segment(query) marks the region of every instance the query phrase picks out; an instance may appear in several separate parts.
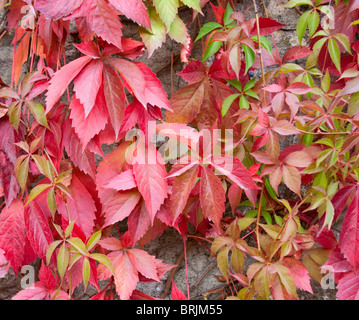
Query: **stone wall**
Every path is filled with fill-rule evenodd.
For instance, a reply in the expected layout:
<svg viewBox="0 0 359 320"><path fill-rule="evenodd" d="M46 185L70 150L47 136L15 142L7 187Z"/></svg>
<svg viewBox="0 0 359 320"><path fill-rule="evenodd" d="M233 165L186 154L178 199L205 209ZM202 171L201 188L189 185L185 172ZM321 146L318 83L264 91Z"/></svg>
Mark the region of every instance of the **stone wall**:
<svg viewBox="0 0 359 320"><path fill-rule="evenodd" d="M221 293L220 289L225 283L218 281L220 273L215 264L215 258L209 258L208 243L201 243L195 242L188 251L188 267L189 285L194 288L191 292L191 297L195 299L203 299L204 295L210 291L217 290L208 298L221 298ZM281 6L288 1L284 0L256 0L260 16L272 18L286 25L283 29L275 33L274 37L281 57L291 46L299 45L296 35L296 22L300 13L293 9L282 8ZM179 52L181 46L167 37L167 42L148 59L147 53L136 60L146 63L156 73L168 95L171 96L171 55ZM173 230L169 230L160 237L145 246L146 251L169 264L174 264L183 251L183 245L182 238ZM12 49L11 43L13 36L13 32L7 32L0 42L0 76L5 83L9 84L11 79ZM20 279L10 272L6 277L0 280L0 300L9 299L20 289ZM314 295L304 292L299 293L301 299L311 300L316 299L324 300L335 299L335 290L324 291L318 284L313 283ZM165 280L163 283L139 284L138 289L158 298L164 290ZM176 73L182 70L184 66L180 61L175 59L173 70L173 91L186 84ZM186 293L186 278L184 264L182 259L174 279L179 288ZM125 21L125 36L130 36L134 39L140 40L137 30L137 26L130 21ZM254 17L252 0L238 0L237 9L242 12L249 8L249 18ZM96 292L90 287L85 294L81 286L76 289L75 294L78 299L87 299ZM68 61L78 57L78 53L71 44L72 38L68 45ZM196 45L193 50L191 58L200 59L202 54L201 45ZM189 32L194 37L198 33L199 27L197 21L189 25ZM0 33L1 35L6 25L4 13L0 13ZM184 10L179 13L186 24L190 18L190 11ZM202 25L210 19L204 7L204 16L199 16ZM282 142L288 145L295 141L287 141ZM202 275L205 275L204 280L198 283ZM106 151L110 152L111 148Z"/></svg>

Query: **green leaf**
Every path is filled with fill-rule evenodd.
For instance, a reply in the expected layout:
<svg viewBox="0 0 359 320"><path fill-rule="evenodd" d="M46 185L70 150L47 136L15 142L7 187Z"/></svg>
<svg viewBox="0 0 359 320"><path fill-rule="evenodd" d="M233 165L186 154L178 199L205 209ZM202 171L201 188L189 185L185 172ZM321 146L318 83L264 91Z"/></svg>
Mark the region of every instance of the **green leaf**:
<svg viewBox="0 0 359 320"><path fill-rule="evenodd" d="M224 13L223 20L224 25L226 26L232 23L233 21L233 19L230 19L230 17L233 13L233 10L229 3L227 3L227 6Z"/></svg>
<svg viewBox="0 0 359 320"><path fill-rule="evenodd" d="M224 117L228 111L233 102L241 95L239 94L233 94L229 96L224 100L222 107L222 117Z"/></svg>
<svg viewBox="0 0 359 320"><path fill-rule="evenodd" d="M221 41L212 41L207 47L202 59L202 63L203 62L213 55L218 52L218 51L221 47L223 42Z"/></svg>
<svg viewBox="0 0 359 320"><path fill-rule="evenodd" d="M246 83L243 89L243 90L247 95L247 91L251 89L255 86L255 79L252 79Z"/></svg>
<svg viewBox="0 0 359 320"><path fill-rule="evenodd" d="M163 21L167 28L167 30L169 30L172 23L175 19L176 18L179 4L178 0L154 0L155 8L161 19Z"/></svg>
<svg viewBox="0 0 359 320"><path fill-rule="evenodd" d="M148 51L148 57L151 57L154 51L158 48L162 46L166 39L167 30L165 25L154 9L149 9L148 12L150 20L151 26L151 30L140 26L139 29L139 33Z"/></svg>
<svg viewBox="0 0 359 320"><path fill-rule="evenodd" d="M90 276L91 268L90 269L90 264L89 260L85 257L83 261L82 277L83 277L84 290L86 291Z"/></svg>
<svg viewBox="0 0 359 320"><path fill-rule="evenodd" d="M341 74L340 56L340 53L338 45L334 39L333 38L329 38L328 41L328 50L331 58L336 67Z"/></svg>
<svg viewBox="0 0 359 320"><path fill-rule="evenodd" d="M68 248L67 248L65 243L64 242L60 248L57 258L57 269L61 279L63 278L66 272L69 262L69 253Z"/></svg>
<svg viewBox="0 0 359 320"><path fill-rule="evenodd" d="M90 256L90 255L86 247L86 246L80 238L74 237L66 240L66 241L80 253L84 256Z"/></svg>
<svg viewBox="0 0 359 320"><path fill-rule="evenodd" d="M238 226L241 232L242 231L246 229L253 223L256 221L256 218L243 217L238 219Z"/></svg>
<svg viewBox="0 0 359 320"><path fill-rule="evenodd" d="M172 39L184 45L186 45L187 39L187 30L186 26L182 20L177 15L176 17L173 23L172 23L169 31L168 34L171 38Z"/></svg>
<svg viewBox="0 0 359 320"><path fill-rule="evenodd" d="M296 288L296 285L292 275L291 274L289 269L279 264L274 264L275 269L276 269L278 274L280 278L281 283L282 283L286 290L289 294L297 299L298 299Z"/></svg>
<svg viewBox="0 0 359 320"><path fill-rule="evenodd" d="M328 198L326 202L326 207L325 220L322 228L325 228L323 227L328 226L329 231L333 222L334 216L334 208L332 203Z"/></svg>
<svg viewBox="0 0 359 320"><path fill-rule="evenodd" d="M27 156L21 163L18 168L17 175L17 179L20 187L23 191L25 190L28 178L29 168L29 157Z"/></svg>
<svg viewBox="0 0 359 320"><path fill-rule="evenodd" d="M54 217L55 214L57 210L57 206L55 196L54 188L51 188L48 193L47 196L47 204L52 215Z"/></svg>
<svg viewBox="0 0 359 320"><path fill-rule="evenodd" d="M304 5L313 6L313 4L311 0L291 0L282 7L291 8L292 8L296 6Z"/></svg>
<svg viewBox="0 0 359 320"><path fill-rule="evenodd" d="M26 101L26 105L29 107L31 112L35 118L38 123L43 126L50 130L51 130L48 124L47 119L45 114L45 110L43 106L40 103L32 101Z"/></svg>
<svg viewBox="0 0 359 320"><path fill-rule="evenodd" d="M229 266L228 259L229 247L225 247L219 251L217 255L217 265L220 271L225 278L228 279L228 274Z"/></svg>
<svg viewBox="0 0 359 320"><path fill-rule="evenodd" d="M260 41L261 47L263 47L270 55L273 59L272 53L272 49L271 44L268 39L264 36L260 36ZM258 43L258 36L252 36L253 41L254 41Z"/></svg>
<svg viewBox="0 0 359 320"><path fill-rule="evenodd" d="M241 109L247 109L248 111L249 107L249 103L247 98L243 95L241 95L239 104Z"/></svg>
<svg viewBox="0 0 359 320"><path fill-rule="evenodd" d="M52 255L54 251L62 241L63 240L57 240L53 242L48 246L46 253L46 265L50 265L49 264L51 260Z"/></svg>
<svg viewBox="0 0 359 320"><path fill-rule="evenodd" d="M244 258L243 254L241 250L235 247L232 251L230 261L230 263L235 273L240 273L243 271L244 267Z"/></svg>
<svg viewBox="0 0 359 320"><path fill-rule="evenodd" d="M183 4L184 4L193 9L199 12L202 12L200 6L200 0L181 0Z"/></svg>
<svg viewBox="0 0 359 320"><path fill-rule="evenodd" d="M242 86L240 81L236 80L227 80L228 84L229 83L240 92L242 92Z"/></svg>
<svg viewBox="0 0 359 320"><path fill-rule="evenodd" d="M269 179L267 178L265 178L265 185L267 190L270 195L274 200L278 201L277 195L275 191L271 185Z"/></svg>
<svg viewBox="0 0 359 320"><path fill-rule="evenodd" d="M308 25L309 35L310 37L314 34L317 29L319 25L320 20L318 12L314 10L310 15L308 19Z"/></svg>
<svg viewBox="0 0 359 320"><path fill-rule="evenodd" d="M102 230L99 230L91 236L86 245L88 251L91 251L98 242L100 239L102 234Z"/></svg>
<svg viewBox="0 0 359 320"><path fill-rule="evenodd" d="M249 96L258 100L260 100L259 96L258 95L255 91L251 90L249 90L244 93Z"/></svg>
<svg viewBox="0 0 359 320"><path fill-rule="evenodd" d="M36 186L31 190L31 191L28 199L25 205L26 206L41 193L45 190L53 186L50 184L41 184Z"/></svg>
<svg viewBox="0 0 359 320"><path fill-rule="evenodd" d="M308 134L303 134L303 141L306 147L307 146L311 146L311 145L313 141L314 135Z"/></svg>
<svg viewBox="0 0 359 320"><path fill-rule="evenodd" d="M306 29L308 24L309 14L310 16L311 11L308 11L301 15L297 22L296 31L297 31L297 35L299 42L300 46L302 44L302 40Z"/></svg>
<svg viewBox="0 0 359 320"><path fill-rule="evenodd" d="M246 74L248 70L253 64L255 60L255 52L248 46L244 44L241 44L242 48L245 54L245 64L246 62L245 74Z"/></svg>
<svg viewBox="0 0 359 320"><path fill-rule="evenodd" d="M197 41L209 33L216 29L221 28L222 28L222 25L216 22L209 22L205 24L204 24L200 30L195 40L195 42Z"/></svg>
<svg viewBox="0 0 359 320"><path fill-rule="evenodd" d="M345 34L341 33L338 33L333 35L333 38L337 39L343 46L347 52L351 54L351 48L350 43L348 38Z"/></svg>
<svg viewBox="0 0 359 320"><path fill-rule="evenodd" d="M272 219L271 215L266 211L262 211L261 213L263 217L268 225L272 225L273 222Z"/></svg>
<svg viewBox="0 0 359 320"><path fill-rule="evenodd" d="M104 265L110 270L113 275L115 275L115 272L112 264L110 260L106 255L97 253L93 253L89 256L93 259L94 259Z"/></svg>

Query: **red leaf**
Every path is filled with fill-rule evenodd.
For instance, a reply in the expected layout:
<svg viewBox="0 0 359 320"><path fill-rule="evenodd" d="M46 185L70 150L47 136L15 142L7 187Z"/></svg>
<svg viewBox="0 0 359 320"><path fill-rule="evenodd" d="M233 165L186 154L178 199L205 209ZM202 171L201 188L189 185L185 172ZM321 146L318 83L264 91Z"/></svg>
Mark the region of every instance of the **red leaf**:
<svg viewBox="0 0 359 320"><path fill-rule="evenodd" d="M285 120L279 120L272 125L272 130L282 135L289 135L298 134L299 132L289 121Z"/></svg>
<svg viewBox="0 0 359 320"><path fill-rule="evenodd" d="M275 93L282 92L283 90L283 89L280 85L276 84L272 84L270 85L269 85L263 88L263 90L273 93Z"/></svg>
<svg viewBox="0 0 359 320"><path fill-rule="evenodd" d="M197 165L192 167L188 170L175 178L173 183L172 190L172 194L170 199L171 201L171 209L174 215L173 222L175 222L180 214L182 213L187 203L188 199L193 187L199 172L199 166Z"/></svg>
<svg viewBox="0 0 359 320"><path fill-rule="evenodd" d="M138 203L136 207L129 216L127 222L128 226L128 230L132 239L134 243L138 242L144 235L150 226L151 224L150 216L143 200Z"/></svg>
<svg viewBox="0 0 359 320"><path fill-rule="evenodd" d="M44 286L47 290L52 290L56 289L57 284L55 280L54 275L51 271L50 268L46 267L43 261L42 261L38 276L40 281Z"/></svg>
<svg viewBox="0 0 359 320"><path fill-rule="evenodd" d="M282 59L283 63L288 61L293 60L300 59L308 56L313 52L308 47L304 46L295 46L291 48L284 54L284 55Z"/></svg>
<svg viewBox="0 0 359 320"><path fill-rule="evenodd" d="M127 191L121 191L115 192L109 189L105 191L100 190L99 194L106 214L105 221L103 227L113 224L124 219L129 216L136 206L139 201L140 201L141 195L136 189Z"/></svg>
<svg viewBox="0 0 359 320"><path fill-rule="evenodd" d="M202 170L200 184L200 202L203 214L206 217L213 222L217 230L220 230L220 222L222 218L222 215L225 209L225 203L224 205L226 199L225 195L225 191L221 182L218 177L214 174L213 170L203 165Z"/></svg>
<svg viewBox="0 0 359 320"><path fill-rule="evenodd" d="M344 253L349 262L355 267L359 262L359 193L358 189L357 189L345 215L342 225L339 240L339 247L342 253Z"/></svg>
<svg viewBox="0 0 359 320"><path fill-rule="evenodd" d="M95 104L96 98L102 83L102 76L104 65L102 61L98 60L93 60L87 65L82 70L79 74L74 80L74 91L76 92L76 96L80 101L83 106L85 113L85 120L91 111Z"/></svg>
<svg viewBox="0 0 359 320"><path fill-rule="evenodd" d="M16 197L20 189L18 184L17 179L14 173L14 166L10 160L4 152L0 151L0 187L1 193L5 198L5 203L8 207Z"/></svg>
<svg viewBox="0 0 359 320"><path fill-rule="evenodd" d="M294 167L303 168L305 168L310 165L313 161L313 160L312 156L303 150L301 151L296 151L292 152L285 157L283 161L283 163L285 163Z"/></svg>
<svg viewBox="0 0 359 320"><path fill-rule="evenodd" d="M24 248L26 236L25 234L24 213L24 209L22 201L16 198L11 204L9 208L5 207L2 211L0 215L0 249L4 250L4 254L7 260L10 264L16 274L19 268L22 264L24 256Z"/></svg>
<svg viewBox="0 0 359 320"><path fill-rule="evenodd" d="M344 275L340 280L337 286L337 298L340 300L359 300L359 271L351 271Z"/></svg>
<svg viewBox="0 0 359 320"><path fill-rule="evenodd" d="M88 239L93 233L94 221L96 218L95 211L96 213L96 208L95 203L91 195L87 190L78 177L73 172L70 190L72 198L67 197L67 206L71 221L76 220L76 223L80 228ZM67 220L67 211L65 203L61 200L58 204L58 210L65 220Z"/></svg>
<svg viewBox="0 0 359 320"><path fill-rule="evenodd" d="M200 61L199 60L195 60L191 62L180 72L177 74L180 76L187 82L191 84L191 83L195 83L200 81L205 77L207 73L207 69L205 65Z"/></svg>
<svg viewBox="0 0 359 320"><path fill-rule="evenodd" d="M180 291L173 280L172 281L172 287L171 294L172 300L188 300L184 293L183 294L181 290Z"/></svg>
<svg viewBox="0 0 359 320"><path fill-rule="evenodd" d="M288 91L292 93L300 95L305 94L313 90L313 88L306 84L302 82L295 82L291 84L285 89Z"/></svg>
<svg viewBox="0 0 359 320"><path fill-rule="evenodd" d="M72 13L82 4L84 0L73 0L69 1L57 0L35 0L34 7L43 14L47 18L56 20L66 16Z"/></svg>
<svg viewBox="0 0 359 320"><path fill-rule="evenodd" d="M88 24L95 33L103 39L109 43L113 44L120 49L122 49L122 41L121 43L122 35L122 25L118 16L108 5L104 0L89 0L93 2L91 2L89 11L86 16Z"/></svg>
<svg viewBox="0 0 359 320"><path fill-rule="evenodd" d="M38 204L37 199L35 199L27 205L25 209L24 214L24 219L26 230L27 236L33 249L38 256L42 258L45 257L48 246L53 242L53 238L52 233L47 220L46 215L43 210L41 206Z"/></svg>
<svg viewBox="0 0 359 320"><path fill-rule="evenodd" d="M239 159L229 156L214 156L212 162L211 160L211 165L234 182L235 183L244 190L251 189L259 190L259 187L255 183L251 175L246 167L241 163Z"/></svg>
<svg viewBox="0 0 359 320"><path fill-rule="evenodd" d="M74 43L73 45L82 53L87 56L91 57L91 58L95 59L100 57L100 54L99 49L94 42L90 41L85 41L83 42L78 44Z"/></svg>
<svg viewBox="0 0 359 320"><path fill-rule="evenodd" d="M223 24L223 18L225 11L223 8L213 5L211 1L210 4L212 8L213 12L213 15L214 13L216 19L218 23Z"/></svg>
<svg viewBox="0 0 359 320"><path fill-rule="evenodd" d="M127 252L129 252L129 256L133 264L138 271L139 272L144 276L149 279L155 280L156 281L160 281L160 280L157 273L157 266L155 257L148 254L146 251L137 249L132 249Z"/></svg>
<svg viewBox="0 0 359 320"><path fill-rule="evenodd" d="M145 201L151 220L151 224L152 224L156 213L167 197L167 184L166 177L167 175L162 158L152 143L149 143L146 148L144 142L141 138L137 145L135 162L133 164L133 172L139 190Z"/></svg>
<svg viewBox="0 0 359 320"><path fill-rule="evenodd" d="M85 56L71 62L63 67L58 71L54 75L50 81L50 84L48 88L47 96L46 101L46 114L52 109L55 104L61 97L71 82L82 70L92 59L91 57Z"/></svg>
<svg viewBox="0 0 359 320"><path fill-rule="evenodd" d="M285 25L278 22L274 20L269 18L259 17L259 23L260 31L260 35L269 35L285 26ZM257 24L255 23L253 28L251 32L251 35L257 35Z"/></svg>
<svg viewBox="0 0 359 320"><path fill-rule="evenodd" d="M108 113L107 113L105 101L104 102L103 88L101 88L98 95L96 100L96 104L86 118L84 107L77 98L75 94L73 97L70 106L71 111L70 116L72 120L72 125L81 142L83 150L85 149L92 138L93 138L103 130L104 130L108 121Z"/></svg>
<svg viewBox="0 0 359 320"><path fill-rule="evenodd" d="M93 178L95 177L96 167L95 160L95 156L92 152L87 149L84 150L84 148L80 140L75 133L73 128L71 126L69 121L65 121L63 129L63 138L62 140L63 146L70 157L72 161L79 169L88 174Z"/></svg>
<svg viewBox="0 0 359 320"><path fill-rule="evenodd" d="M230 203L232 211L232 214L234 214L237 207L241 202L243 188L242 190L237 184L233 183L228 190L228 199Z"/></svg>
<svg viewBox="0 0 359 320"><path fill-rule="evenodd" d="M151 25L149 17L147 11L146 7L142 1L143 0L129 0L125 1L119 0L109 0L109 1L116 9L120 11L129 18L144 27L151 29Z"/></svg>
<svg viewBox="0 0 359 320"><path fill-rule="evenodd" d="M194 83L184 87L182 87L174 93L170 100L170 105L174 112L166 112L166 122L174 122L187 124L193 121L199 113L204 99L205 89L204 81Z"/></svg>
<svg viewBox="0 0 359 320"><path fill-rule="evenodd" d="M107 108L110 118L111 123L113 127L117 138L121 127L124 116L125 108L125 97L126 99L124 88L122 84L121 80L115 71L109 66L105 64L104 69L103 78L104 90L104 94Z"/></svg>
<svg viewBox="0 0 359 320"><path fill-rule="evenodd" d="M283 180L285 184L286 184L288 188L301 197L300 189L301 183L301 179L300 172L295 167L287 165L283 165L282 168L283 176Z"/></svg>
<svg viewBox="0 0 359 320"><path fill-rule="evenodd" d="M40 281L38 281L31 286L25 289L20 291L13 297L12 296L12 300L47 300L48 294L48 292L44 286Z"/></svg>
<svg viewBox="0 0 359 320"><path fill-rule="evenodd" d="M136 65L143 74L146 85L144 86L145 104L142 102L146 109L148 103L154 106L168 110L171 110L167 96L167 95L162 86L160 81L148 66L139 62L135 62Z"/></svg>
<svg viewBox="0 0 359 320"><path fill-rule="evenodd" d="M119 191L123 190L127 190L137 187L136 182L133 173L131 169L130 169L120 173L120 174L110 179L103 187L106 188L111 188Z"/></svg>

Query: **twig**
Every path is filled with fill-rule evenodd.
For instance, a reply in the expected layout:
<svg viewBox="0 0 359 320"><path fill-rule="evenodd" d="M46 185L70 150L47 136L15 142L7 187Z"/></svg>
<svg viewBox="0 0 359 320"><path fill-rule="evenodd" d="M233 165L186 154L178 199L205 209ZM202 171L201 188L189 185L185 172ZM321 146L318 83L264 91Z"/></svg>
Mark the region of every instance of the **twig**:
<svg viewBox="0 0 359 320"><path fill-rule="evenodd" d="M190 288L190 292L194 291L198 286L211 271L217 266L217 262L216 261L211 265L210 265L207 269L201 276Z"/></svg>
<svg viewBox="0 0 359 320"><path fill-rule="evenodd" d="M184 249L177 259L175 263L177 266L171 270L171 271L167 279L164 290L162 292L159 297L159 298L164 299L168 294L170 290L172 285L172 281L178 270L181 263L184 258ZM190 241L186 246L186 249L187 251L191 248L194 243L194 242Z"/></svg>

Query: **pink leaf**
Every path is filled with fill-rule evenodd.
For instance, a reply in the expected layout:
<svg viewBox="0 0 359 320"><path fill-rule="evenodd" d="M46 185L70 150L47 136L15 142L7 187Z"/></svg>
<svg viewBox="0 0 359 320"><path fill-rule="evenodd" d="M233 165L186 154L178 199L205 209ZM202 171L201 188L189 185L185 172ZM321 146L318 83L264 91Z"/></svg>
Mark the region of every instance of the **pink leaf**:
<svg viewBox="0 0 359 320"><path fill-rule="evenodd" d="M58 71L54 75L50 81L50 85L49 85L47 94L46 103L46 114L52 109L55 104L61 97L71 82L82 70L92 59L91 57L85 56L71 62L63 67Z"/></svg>
<svg viewBox="0 0 359 320"><path fill-rule="evenodd" d="M37 203L37 199L35 199L27 205L25 209L24 215L24 219L26 230L27 236L30 242L33 249L40 258L45 257L48 246L52 243L53 239L52 233L47 220L46 215L43 211L42 207Z"/></svg>
<svg viewBox="0 0 359 320"><path fill-rule="evenodd" d="M207 73L207 68L201 61L195 60L191 62L182 70L182 71L177 74L182 77L185 81L189 83L193 83L201 81L206 75Z"/></svg>
<svg viewBox="0 0 359 320"><path fill-rule="evenodd" d="M288 61L293 60L300 59L308 56L313 52L308 47L304 46L295 46L291 48L284 54L284 55L282 59L283 63Z"/></svg>
<svg viewBox="0 0 359 320"><path fill-rule="evenodd" d="M274 20L269 18L259 17L259 21L260 33L262 35L269 35L285 26L285 25L278 22ZM257 27L256 22L251 32L251 35L257 35Z"/></svg>
<svg viewBox="0 0 359 320"><path fill-rule="evenodd" d="M167 175L162 158L152 143L150 142L146 148L144 142L141 138L138 142L135 163L133 163L133 172L139 190L144 199L151 218L151 222L152 224L156 213L167 197L167 186L166 175Z"/></svg>
<svg viewBox="0 0 359 320"><path fill-rule="evenodd" d="M358 189L357 189L345 215L342 225L339 240L339 247L342 253L344 253L349 262L354 266L358 265L359 259L359 193Z"/></svg>
<svg viewBox="0 0 359 320"><path fill-rule="evenodd" d="M225 209L225 191L221 182L218 177L214 174L213 170L203 165L202 170L200 184L200 202L203 214L206 217L213 222L217 230L220 230L220 222L222 218L222 215Z"/></svg>
<svg viewBox="0 0 359 320"><path fill-rule="evenodd" d="M292 93L300 95L305 94L313 90L313 88L306 84L302 82L295 82L291 84L285 89L288 91Z"/></svg>
<svg viewBox="0 0 359 320"><path fill-rule="evenodd" d="M22 201L17 199L11 203L10 207L3 209L0 215L0 248L5 252L4 254L7 260L10 264L16 274L19 268L22 264L24 256L24 248L26 235L25 234L24 213L24 209Z"/></svg>
<svg viewBox="0 0 359 320"><path fill-rule="evenodd" d="M95 104L96 98L102 83L102 76L104 65L102 61L98 60L92 60L82 71L74 80L74 91L76 92L76 96L80 101L83 106L85 112L83 117L86 119L91 111Z"/></svg>
<svg viewBox="0 0 359 320"><path fill-rule="evenodd" d="M183 294L181 290L180 291L173 280L172 281L172 287L171 294L172 300L188 300L184 293Z"/></svg>
<svg viewBox="0 0 359 320"><path fill-rule="evenodd" d="M129 0L125 1L119 0L109 0L109 1L116 9L120 11L129 18L144 27L151 29L151 25L150 21L145 4L140 0Z"/></svg>
<svg viewBox="0 0 359 320"><path fill-rule="evenodd" d="M66 16L72 13L82 4L84 0L73 0L65 2L62 0L35 0L34 7L42 13L47 18L53 19L56 20Z"/></svg>
<svg viewBox="0 0 359 320"><path fill-rule="evenodd" d="M119 18L116 14L108 5L104 0L92 0L91 6L89 11L87 14L87 21L92 30L100 37L105 40L109 43L113 44L120 49L122 49L122 41L121 43L122 35L122 25Z"/></svg>

